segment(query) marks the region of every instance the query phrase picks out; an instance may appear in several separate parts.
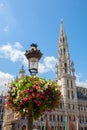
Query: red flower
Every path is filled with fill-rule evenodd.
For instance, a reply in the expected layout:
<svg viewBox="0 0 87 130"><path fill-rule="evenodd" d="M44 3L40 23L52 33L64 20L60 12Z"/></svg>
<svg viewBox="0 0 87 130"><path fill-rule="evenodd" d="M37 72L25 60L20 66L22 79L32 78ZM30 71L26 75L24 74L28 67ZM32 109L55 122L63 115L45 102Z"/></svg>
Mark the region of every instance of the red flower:
<svg viewBox="0 0 87 130"><path fill-rule="evenodd" d="M36 94L32 93L32 97L36 96L34 95Z"/></svg>
<svg viewBox="0 0 87 130"><path fill-rule="evenodd" d="M27 98L23 98L23 101L27 101Z"/></svg>
<svg viewBox="0 0 87 130"><path fill-rule="evenodd" d="M37 93L36 97L40 97L40 94Z"/></svg>
<svg viewBox="0 0 87 130"><path fill-rule="evenodd" d="M37 90L41 89L40 88L39 86L35 85L34 84L34 88Z"/></svg>
<svg viewBox="0 0 87 130"><path fill-rule="evenodd" d="M33 89L29 89L29 92L33 92Z"/></svg>
<svg viewBox="0 0 87 130"><path fill-rule="evenodd" d="M28 98L30 101L32 97L32 95L29 95Z"/></svg>
<svg viewBox="0 0 87 130"><path fill-rule="evenodd" d="M28 88L27 90L24 90L24 93L28 93L29 92Z"/></svg>
<svg viewBox="0 0 87 130"><path fill-rule="evenodd" d="M45 111L50 110L54 108L58 108L60 97L61 99L61 95L60 90L56 89L58 88L58 86L54 81L48 80L42 78L30 76L26 76L22 79L16 79L16 81L11 81L13 82L9 85L9 89L6 96L6 104L7 108L11 108L12 110L17 111L21 114L19 115L29 116L28 113L28 109L32 107L31 106L33 107L34 119L38 119Z"/></svg>
<svg viewBox="0 0 87 130"><path fill-rule="evenodd" d="M34 100L34 101L38 107L39 106L41 105L41 102L37 100Z"/></svg>
<svg viewBox="0 0 87 130"><path fill-rule="evenodd" d="M43 91L40 93L43 95L46 93Z"/></svg>

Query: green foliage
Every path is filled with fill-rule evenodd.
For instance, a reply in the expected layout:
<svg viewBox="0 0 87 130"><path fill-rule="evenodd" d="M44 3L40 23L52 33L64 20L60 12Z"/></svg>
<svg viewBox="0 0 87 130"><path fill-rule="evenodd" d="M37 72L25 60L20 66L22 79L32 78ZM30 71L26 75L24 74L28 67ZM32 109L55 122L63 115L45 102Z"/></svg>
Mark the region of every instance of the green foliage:
<svg viewBox="0 0 87 130"><path fill-rule="evenodd" d="M32 109L33 111L33 115L34 119L38 119L44 112L55 108L58 108L60 99L61 98L61 94L58 86L56 83L56 82L42 78L30 76L26 76L22 79L17 79L14 81L9 85L9 89L6 96L6 108L9 109L9 108L16 112L18 112L20 116L29 116L29 110Z"/></svg>

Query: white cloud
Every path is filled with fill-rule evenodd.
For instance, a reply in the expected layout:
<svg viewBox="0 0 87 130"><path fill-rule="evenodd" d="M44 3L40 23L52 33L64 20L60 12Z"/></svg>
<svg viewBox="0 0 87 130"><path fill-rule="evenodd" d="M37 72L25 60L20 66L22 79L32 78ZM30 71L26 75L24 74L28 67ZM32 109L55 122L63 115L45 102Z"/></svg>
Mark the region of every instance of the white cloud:
<svg viewBox="0 0 87 130"><path fill-rule="evenodd" d="M5 91L6 93L7 89L6 85L11 82L14 78L14 76L8 73L0 72L0 93L3 91Z"/></svg>
<svg viewBox="0 0 87 130"><path fill-rule="evenodd" d="M24 47L19 43L21 42L15 42L14 47L18 49L22 49Z"/></svg>
<svg viewBox="0 0 87 130"><path fill-rule="evenodd" d="M39 73L44 73L50 71L55 71L55 66L57 62L57 59L55 57L51 56L52 57L48 56L44 58L43 63L39 63Z"/></svg>
<svg viewBox="0 0 87 130"><path fill-rule="evenodd" d="M28 62L24 54L25 52L22 51L23 47L19 42L15 42L13 45L9 44L6 44L0 47L0 58L5 58L11 60L13 62L21 61L21 62L27 66L28 66ZM50 71L54 71L55 69L55 65L57 61L57 59L55 57L51 56L52 57L48 56L46 57L45 57L42 63L39 63L39 73L45 73Z"/></svg>
<svg viewBox="0 0 87 130"><path fill-rule="evenodd" d="M43 73L47 72L47 71L44 64L43 63L39 63L38 71L39 73Z"/></svg>
<svg viewBox="0 0 87 130"><path fill-rule="evenodd" d="M0 47L0 58L4 58L9 59L13 62L14 62L20 61L25 64L26 63L26 59L23 51L22 50L23 47L22 46L19 42L15 42L14 45L8 44L6 44Z"/></svg>
<svg viewBox="0 0 87 130"><path fill-rule="evenodd" d="M28 62L24 54L25 52L21 49L23 49L23 46L18 42L13 43L15 44L7 44L0 46L0 58L5 58L13 62L17 62L19 61L23 63L23 64L27 66L28 64ZM44 62L39 62L39 73L45 73L55 71L55 66L57 62L57 59L55 57L51 56L48 56L44 58L43 61ZM13 79L13 76L7 73L0 72L0 91L4 90L3 89L4 84L10 81L10 79ZM81 79L81 75L77 75L76 73L76 84L77 86L86 87L87 89L87 80L83 81Z"/></svg>
<svg viewBox="0 0 87 130"><path fill-rule="evenodd" d="M85 81L81 80L81 76L76 74L76 84L77 86L87 88L87 80L83 80Z"/></svg>

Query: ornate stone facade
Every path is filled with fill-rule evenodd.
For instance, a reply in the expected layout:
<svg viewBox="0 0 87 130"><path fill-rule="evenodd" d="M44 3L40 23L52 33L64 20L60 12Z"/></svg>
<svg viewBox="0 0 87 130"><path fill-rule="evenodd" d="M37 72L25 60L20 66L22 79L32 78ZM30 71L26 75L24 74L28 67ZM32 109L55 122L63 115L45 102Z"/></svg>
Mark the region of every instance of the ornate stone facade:
<svg viewBox="0 0 87 130"><path fill-rule="evenodd" d="M65 118L68 114L69 115L71 119L72 125L73 130L87 130L87 90L86 88L78 87L76 85L76 81L74 64L70 59L70 54L69 54L67 38L64 31L63 24L61 21L60 28L60 32L58 42L58 62L56 65L56 82L61 85L61 89L62 97L59 109L54 111L54 110L50 112L46 112L39 120L34 122L34 128L36 128L39 130L43 130L46 119L48 119L51 130L55 130L59 123L61 130L65 130ZM5 114L4 122L3 126L3 130L22 130L23 130L25 126L27 129L27 119L15 119L14 115L12 112L10 113L7 111ZM23 68L24 69L22 66L22 70L21 72L20 70L20 76L23 75L24 75L25 70L24 72ZM9 125L10 123L10 125L9 129L7 128ZM12 114L12 117L10 117L10 114ZM22 74L21 74L22 71L24 73ZM9 124L8 122L9 120Z"/></svg>
<svg viewBox="0 0 87 130"><path fill-rule="evenodd" d="M4 113L4 105L5 103L4 98L2 93L0 96L0 130L2 130L3 119Z"/></svg>

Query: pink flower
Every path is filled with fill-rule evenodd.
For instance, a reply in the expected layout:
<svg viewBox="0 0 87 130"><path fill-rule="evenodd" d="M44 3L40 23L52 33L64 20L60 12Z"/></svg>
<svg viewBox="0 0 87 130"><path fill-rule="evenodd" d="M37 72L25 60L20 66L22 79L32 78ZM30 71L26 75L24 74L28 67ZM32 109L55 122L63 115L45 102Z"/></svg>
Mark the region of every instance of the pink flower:
<svg viewBox="0 0 87 130"><path fill-rule="evenodd" d="M28 98L30 101L32 97L32 95L29 95Z"/></svg>
<svg viewBox="0 0 87 130"><path fill-rule="evenodd" d="M37 100L34 100L34 101L38 107L39 106L41 105L41 102Z"/></svg>
<svg viewBox="0 0 87 130"><path fill-rule="evenodd" d="M41 94L37 94L36 97L39 97L40 95Z"/></svg>
<svg viewBox="0 0 87 130"><path fill-rule="evenodd" d="M28 88L27 90L24 90L24 93L28 93L29 92Z"/></svg>
<svg viewBox="0 0 87 130"><path fill-rule="evenodd" d="M41 93L43 96L45 94L43 90Z"/></svg>
<svg viewBox="0 0 87 130"><path fill-rule="evenodd" d="M36 94L32 93L32 97L36 96L34 95Z"/></svg>
<svg viewBox="0 0 87 130"><path fill-rule="evenodd" d="M29 92L33 92L33 90L31 89L29 89Z"/></svg>
<svg viewBox="0 0 87 130"><path fill-rule="evenodd" d="M38 90L41 88L38 86L34 85L34 87L37 91Z"/></svg>
<svg viewBox="0 0 87 130"><path fill-rule="evenodd" d="M23 97L23 101L27 101L27 100L26 96L24 99Z"/></svg>

